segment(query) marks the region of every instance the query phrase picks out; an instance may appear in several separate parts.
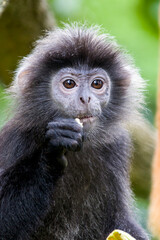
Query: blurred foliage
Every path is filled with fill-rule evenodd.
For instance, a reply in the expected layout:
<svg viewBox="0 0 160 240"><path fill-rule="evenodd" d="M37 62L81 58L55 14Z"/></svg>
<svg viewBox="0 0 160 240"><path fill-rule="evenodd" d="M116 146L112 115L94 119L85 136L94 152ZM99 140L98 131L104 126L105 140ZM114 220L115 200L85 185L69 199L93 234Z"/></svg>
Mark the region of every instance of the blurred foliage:
<svg viewBox="0 0 160 240"><path fill-rule="evenodd" d="M98 0L48 0L51 7L56 17L59 26L63 25L62 21L63 22L81 21L82 23L85 22L89 25L97 24L102 26L104 29L104 31L109 33L115 37L120 45L132 55L135 61L136 66L140 69L140 72L143 78L147 80L147 85L146 98L147 106L150 111L146 113L147 117L153 123L154 116L156 109L156 83L157 79L158 59L158 20L157 22L158 14L158 0L120 0Z"/></svg>
<svg viewBox="0 0 160 240"><path fill-rule="evenodd" d="M149 21L149 25L150 23L152 27L157 33L157 28L158 12L158 7L159 1L157 0L142 0L141 7L141 14L143 14L144 18L148 19Z"/></svg>
<svg viewBox="0 0 160 240"><path fill-rule="evenodd" d="M138 211L139 221L143 228L147 230L148 231L146 220L148 217L148 207L149 201L145 199L141 198L137 198L136 201L136 208L142 210L140 211L136 210Z"/></svg>
<svg viewBox="0 0 160 240"><path fill-rule="evenodd" d="M132 155L131 168L130 176L132 185L132 189L136 195L142 198L146 198L150 195L151 185L151 167L153 155L155 150L156 140L156 132L152 125L147 121L142 121L144 122L133 123L130 125L129 130L131 134L134 148Z"/></svg>
<svg viewBox="0 0 160 240"><path fill-rule="evenodd" d="M6 98L6 95L4 91L4 85L3 87L0 83L0 127L2 126L7 118L8 113L7 115L6 111L7 107L9 104L9 99Z"/></svg>

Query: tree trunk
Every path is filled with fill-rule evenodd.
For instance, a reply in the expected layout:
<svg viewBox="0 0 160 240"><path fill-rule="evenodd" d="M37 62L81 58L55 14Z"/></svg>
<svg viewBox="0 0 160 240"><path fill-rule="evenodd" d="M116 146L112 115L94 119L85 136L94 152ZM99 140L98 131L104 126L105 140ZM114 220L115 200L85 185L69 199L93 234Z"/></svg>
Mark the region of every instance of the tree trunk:
<svg viewBox="0 0 160 240"><path fill-rule="evenodd" d="M4 84L8 85L11 81L13 76L13 72L16 68L19 61L22 57L29 53L32 47L33 42L38 39L40 35L44 34L44 30L51 30L55 26L55 22L53 17L50 12L47 5L46 0L9 0L11 1L4 0L0 0L0 79Z"/></svg>

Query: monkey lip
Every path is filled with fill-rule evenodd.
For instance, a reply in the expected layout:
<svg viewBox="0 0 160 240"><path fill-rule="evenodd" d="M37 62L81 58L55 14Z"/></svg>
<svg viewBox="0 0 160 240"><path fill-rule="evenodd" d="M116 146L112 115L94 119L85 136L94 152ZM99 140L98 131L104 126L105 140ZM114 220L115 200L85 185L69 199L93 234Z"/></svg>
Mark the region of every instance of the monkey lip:
<svg viewBox="0 0 160 240"><path fill-rule="evenodd" d="M92 123L95 119L95 117L91 116L84 116L82 117L83 116L79 117L80 121L80 122L84 124L85 123Z"/></svg>

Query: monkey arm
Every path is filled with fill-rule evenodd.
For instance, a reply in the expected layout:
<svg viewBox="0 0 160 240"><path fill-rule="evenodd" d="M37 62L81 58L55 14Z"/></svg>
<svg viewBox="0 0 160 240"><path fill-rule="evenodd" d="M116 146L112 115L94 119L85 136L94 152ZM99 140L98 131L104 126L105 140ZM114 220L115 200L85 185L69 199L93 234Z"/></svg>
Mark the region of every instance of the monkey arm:
<svg viewBox="0 0 160 240"><path fill-rule="evenodd" d="M59 164L54 165L55 161L50 162L42 152L37 150L37 151L30 153L30 155L23 157L19 159L14 159L14 163L4 171L0 178L0 239L6 240L25 239L29 239L38 226L40 226L49 210L54 192L54 189L57 181L62 174L62 169ZM57 156L56 154L52 156L52 160L56 160Z"/></svg>
<svg viewBox="0 0 160 240"><path fill-rule="evenodd" d="M76 150L80 143L81 137L80 133L82 128L73 120L74 125L69 121L64 120L60 122L51 122L48 127L48 131L46 133L46 141L43 145L39 145L36 141L34 131L28 131L22 132L19 128L17 129L14 125L5 128L0 137L2 141L0 145L0 158L1 164L5 169L0 178L0 239L8 240L9 239L28 239L44 221L44 220L52 205L54 190L56 183L63 173L65 157L64 154L64 149ZM67 124L67 126L70 130L65 129ZM11 149L8 155L8 148Z"/></svg>

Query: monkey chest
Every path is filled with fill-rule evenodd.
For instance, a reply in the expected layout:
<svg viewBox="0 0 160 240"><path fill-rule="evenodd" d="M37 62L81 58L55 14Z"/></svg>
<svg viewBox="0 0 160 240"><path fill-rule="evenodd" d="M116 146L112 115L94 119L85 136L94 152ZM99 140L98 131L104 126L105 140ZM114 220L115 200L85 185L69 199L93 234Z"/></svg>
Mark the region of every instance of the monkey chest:
<svg viewBox="0 0 160 240"><path fill-rule="evenodd" d="M103 202L104 200L104 196L102 193L102 186L103 184L98 177L96 178L93 177L93 169L89 169L89 166L82 167L82 165L74 163L71 167L58 182L53 196L53 200L50 212L45 220L44 225L39 231L37 239L50 240L63 240L61 239L69 240L96 239L96 240L100 239L100 237L103 231L103 225L105 217L104 214L105 211Z"/></svg>

